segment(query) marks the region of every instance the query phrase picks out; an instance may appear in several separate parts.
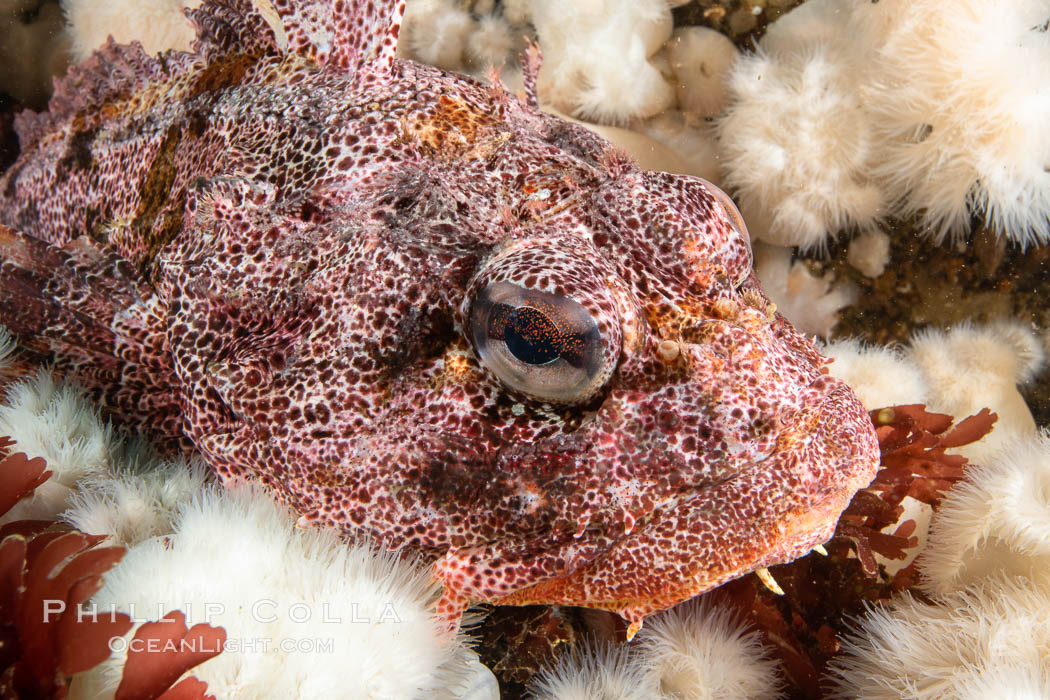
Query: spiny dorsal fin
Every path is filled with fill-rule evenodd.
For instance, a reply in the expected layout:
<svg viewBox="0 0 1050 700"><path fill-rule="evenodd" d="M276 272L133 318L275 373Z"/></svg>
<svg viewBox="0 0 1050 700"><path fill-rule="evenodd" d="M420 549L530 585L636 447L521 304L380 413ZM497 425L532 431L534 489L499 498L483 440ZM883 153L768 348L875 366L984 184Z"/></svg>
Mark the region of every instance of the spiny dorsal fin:
<svg viewBox="0 0 1050 700"><path fill-rule="evenodd" d="M37 114L25 111L16 118L16 128L23 151L61 122L80 113L130 97L152 82L156 82L189 70L199 69L203 66L196 54L174 51L155 56L148 55L139 43L118 44L111 37L85 60L70 67L64 76L56 78L47 113ZM185 11L197 31L194 50L207 61L216 56L234 51L279 50L273 31L262 14L254 9L252 0L207 0L199 9Z"/></svg>
<svg viewBox="0 0 1050 700"><path fill-rule="evenodd" d="M272 4L281 20L287 39L287 50L305 55L324 65L334 66L354 72L366 66L373 72L386 72L393 61L405 6L405 0L254 0L256 6Z"/></svg>
<svg viewBox="0 0 1050 700"><path fill-rule="evenodd" d="M269 6L268 0L210 0L195 9L186 10L186 14L196 30L197 36L192 48L194 52L210 61L215 56L234 52L247 53L256 50L283 50L285 43L279 19Z"/></svg>
<svg viewBox="0 0 1050 700"><path fill-rule="evenodd" d="M321 63L354 72L367 65L371 72L385 73L393 60L406 0L206 0L201 6L186 13L198 32L193 50L207 62L222 54L278 51L295 52ZM54 124L93 105L102 105L132 94L151 81L156 81L198 64L198 56L176 51L157 57L147 55L139 44L119 45L111 39L85 61L72 67L64 77L56 81L54 94L49 105L50 118L42 120L23 119L19 131L23 148Z"/></svg>
<svg viewBox="0 0 1050 700"><path fill-rule="evenodd" d="M206 0L199 8L185 11L198 33L193 48L197 56L176 51L160 57L148 56L139 44L119 45L111 39L80 64L71 67L65 76L56 80L54 94L49 105L49 115L28 116L19 120L18 131L23 150L55 124L83 110L131 95L146 84L198 65L201 57L208 63L217 55L258 51L291 51L308 57L324 65L331 65L354 72L365 66L378 74L388 70L393 60L406 0Z"/></svg>
<svg viewBox="0 0 1050 700"><path fill-rule="evenodd" d="M323 65L330 65L353 72L367 65L372 71L386 71L393 60L406 0L207 0L198 8L186 12L199 33L193 49L206 59L229 52L247 52L258 49L298 53Z"/></svg>
<svg viewBox="0 0 1050 700"><path fill-rule="evenodd" d="M126 45L118 44L110 37L107 43L95 50L90 57L78 64L71 66L64 76L54 81L54 91L49 102L49 114L23 119L16 125L23 149L60 122L86 110L131 96L152 81L162 80L191 59L185 54L165 60L147 55L138 41Z"/></svg>

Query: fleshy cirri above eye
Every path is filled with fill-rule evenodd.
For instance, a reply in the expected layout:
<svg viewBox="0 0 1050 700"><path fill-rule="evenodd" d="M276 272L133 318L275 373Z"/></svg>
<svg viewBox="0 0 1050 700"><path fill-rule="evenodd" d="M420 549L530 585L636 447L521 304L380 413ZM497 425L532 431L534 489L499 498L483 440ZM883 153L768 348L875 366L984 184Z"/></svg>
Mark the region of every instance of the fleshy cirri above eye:
<svg viewBox="0 0 1050 700"><path fill-rule="evenodd" d="M724 262L727 275L736 287L741 284L750 276L753 262L750 236L740 212L731 198L722 190L704 179L703 184L705 188L722 208L725 214L731 229L737 234L737 238L729 242L735 250L735 256L732 250L725 250L721 256Z"/></svg>
<svg viewBox="0 0 1050 700"><path fill-rule="evenodd" d="M734 230L750 245L750 237L742 216L732 199L722 190L713 184L704 179L704 184L707 189L722 206Z"/></svg>
<svg viewBox="0 0 1050 700"><path fill-rule="evenodd" d="M607 376L603 371L605 347L596 321L582 305L567 297L523 288L508 282L498 282L482 287L474 300L470 317L473 341L482 362L507 386L541 400L559 403L571 403L590 397Z"/></svg>

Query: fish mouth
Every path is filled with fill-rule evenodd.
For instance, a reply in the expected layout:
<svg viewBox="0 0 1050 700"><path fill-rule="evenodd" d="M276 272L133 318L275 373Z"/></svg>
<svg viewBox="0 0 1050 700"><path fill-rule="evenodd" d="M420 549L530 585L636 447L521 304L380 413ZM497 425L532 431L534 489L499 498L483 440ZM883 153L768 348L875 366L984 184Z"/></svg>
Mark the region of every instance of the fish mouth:
<svg viewBox="0 0 1050 700"><path fill-rule="evenodd" d="M873 425L859 401L845 385L834 381L819 403L809 405L781 438L778 451L756 463L760 468L740 472L725 481L664 504L612 546L571 572L529 586L497 601L508 604L553 603L574 604L611 610L634 622L752 571L797 559L832 537L842 512L857 490L871 482L879 464L879 451Z"/></svg>
<svg viewBox="0 0 1050 700"><path fill-rule="evenodd" d="M666 501L661 507L672 507L676 503L686 501L710 489L748 477L758 471L771 467L772 463L813 448L814 443L819 443L822 458L809 465L813 468L799 475L798 490L811 496L804 508L823 511L839 502L843 493L852 494L869 484L874 478L879 461L877 440L870 417L848 386L829 375L821 375L806 386L806 391L817 398L808 402L809 407L793 413L789 420L778 428L775 440L767 450L741 464L725 477L682 490Z"/></svg>
<svg viewBox="0 0 1050 700"><path fill-rule="evenodd" d="M749 570L789 562L807 553L832 537L841 515L858 491L869 485L876 475L880 461L878 441L870 416L848 386L836 379L824 375L813 382L810 387L826 385L818 404L783 429L776 451L757 463L757 468L777 469L774 460L784 463L795 461L800 466L790 471L795 498L782 506L772 506L781 523L776 544L756 560Z"/></svg>
<svg viewBox="0 0 1050 700"><path fill-rule="evenodd" d="M754 571L799 558L832 537L840 516L858 490L872 481L879 464L879 447L869 415L847 386L827 376L812 388L811 398L778 436L776 449L720 482L686 489L647 512L615 523L607 518L602 529L583 531L580 537L565 536L556 544L547 537L534 570L550 572L520 586L496 590L472 589L466 597L509 605L548 604L578 605L615 611L636 625L647 616ZM438 577L454 590L457 570L472 570L508 559L500 546L451 554L438 565ZM537 549L518 547L520 556L536 557ZM609 525L624 528L610 533Z"/></svg>

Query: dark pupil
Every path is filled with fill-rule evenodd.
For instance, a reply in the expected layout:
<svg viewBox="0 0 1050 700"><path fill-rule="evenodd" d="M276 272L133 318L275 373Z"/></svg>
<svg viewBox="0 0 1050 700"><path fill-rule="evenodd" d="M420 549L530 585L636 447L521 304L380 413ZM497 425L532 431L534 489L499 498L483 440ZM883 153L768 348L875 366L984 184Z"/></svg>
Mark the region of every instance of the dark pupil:
<svg viewBox="0 0 1050 700"><path fill-rule="evenodd" d="M558 335L557 328L546 315L534 308L523 306L515 309L508 315L503 331L503 339L508 350L518 359L528 364L541 365L557 360L561 352L556 341Z"/></svg>

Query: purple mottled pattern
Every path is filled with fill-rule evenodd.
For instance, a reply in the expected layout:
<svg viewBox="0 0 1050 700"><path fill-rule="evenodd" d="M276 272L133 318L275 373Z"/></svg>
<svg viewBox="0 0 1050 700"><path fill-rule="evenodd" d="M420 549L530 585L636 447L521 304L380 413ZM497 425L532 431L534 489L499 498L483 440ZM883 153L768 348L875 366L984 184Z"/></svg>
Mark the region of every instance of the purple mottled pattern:
<svg viewBox="0 0 1050 700"><path fill-rule="evenodd" d="M631 159L582 127L542 113L502 87L393 57L404 2L209 0L189 14L199 33L193 52L147 57L138 46L107 45L59 83L48 113L20 116L21 156L0 181L0 318L30 351L91 389L110 414L169 444L193 444L224 482L257 478L302 515L300 523L368 534L384 547L419 552L446 588L441 607L452 622L469 602L579 604L617 611L637 627L645 616L759 567L792 560L831 536L841 509L874 475L879 453L869 417L848 388L828 375L816 347L779 316L751 273L751 247L726 200L700 179L640 170ZM480 355L477 342L501 342L503 330L471 329L474 302L495 289L533 302L527 318L505 303L496 317L528 319L539 354L552 336L577 348L558 361L574 379L552 401L529 378L560 369L537 362L514 387Z"/></svg>

